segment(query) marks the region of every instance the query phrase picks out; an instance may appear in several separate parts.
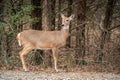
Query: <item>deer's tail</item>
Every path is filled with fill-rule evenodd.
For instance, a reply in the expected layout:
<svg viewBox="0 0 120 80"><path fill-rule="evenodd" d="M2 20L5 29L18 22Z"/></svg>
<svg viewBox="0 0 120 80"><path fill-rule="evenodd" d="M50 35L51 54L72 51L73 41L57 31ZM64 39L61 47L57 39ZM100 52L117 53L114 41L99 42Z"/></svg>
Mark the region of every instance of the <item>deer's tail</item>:
<svg viewBox="0 0 120 80"><path fill-rule="evenodd" d="M20 37L21 33L18 33L17 38L18 41L18 45L21 46L21 42Z"/></svg>

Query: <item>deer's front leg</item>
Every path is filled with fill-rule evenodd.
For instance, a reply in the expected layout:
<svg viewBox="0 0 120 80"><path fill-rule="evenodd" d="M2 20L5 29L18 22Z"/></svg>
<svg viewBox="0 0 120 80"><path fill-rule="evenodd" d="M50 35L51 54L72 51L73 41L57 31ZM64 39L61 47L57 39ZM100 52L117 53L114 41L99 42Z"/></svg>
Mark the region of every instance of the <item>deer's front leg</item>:
<svg viewBox="0 0 120 80"><path fill-rule="evenodd" d="M57 55L56 50L58 49L54 48L52 50L54 62L54 67L56 72L58 72L57 64L58 58L58 53Z"/></svg>
<svg viewBox="0 0 120 80"><path fill-rule="evenodd" d="M25 60L24 57L31 49L29 48L25 48L19 53L20 57L20 58L22 62L22 64L24 71L29 71L26 66Z"/></svg>

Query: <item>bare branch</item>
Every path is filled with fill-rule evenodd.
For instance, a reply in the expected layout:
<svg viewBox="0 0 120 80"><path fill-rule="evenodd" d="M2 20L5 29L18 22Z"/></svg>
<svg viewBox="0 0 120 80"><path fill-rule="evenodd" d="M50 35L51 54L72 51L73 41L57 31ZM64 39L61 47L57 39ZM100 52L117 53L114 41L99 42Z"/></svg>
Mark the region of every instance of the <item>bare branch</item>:
<svg viewBox="0 0 120 80"><path fill-rule="evenodd" d="M118 26L115 26L111 28L108 29L108 31L111 31L112 30L120 27L120 25L116 25Z"/></svg>

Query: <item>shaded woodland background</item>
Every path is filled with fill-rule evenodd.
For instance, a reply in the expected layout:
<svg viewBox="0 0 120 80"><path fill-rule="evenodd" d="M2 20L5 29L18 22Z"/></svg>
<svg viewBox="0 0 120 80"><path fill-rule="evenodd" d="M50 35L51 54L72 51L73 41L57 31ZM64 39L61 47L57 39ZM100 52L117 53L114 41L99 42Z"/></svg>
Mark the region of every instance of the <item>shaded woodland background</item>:
<svg viewBox="0 0 120 80"><path fill-rule="evenodd" d="M71 22L70 31L71 35L67 41L67 43L65 47L58 50L59 60L58 66L62 69L70 70L81 69L79 70L90 71L114 71L120 73L120 0L0 0L0 69L4 69L4 68L8 67L8 69L14 69L22 66L20 61L19 54L18 54L21 49L18 45L16 38L17 33L21 32L21 31L29 29L44 30L60 30L61 28L61 20L60 13L62 13L66 15L66 16L70 16L71 14L75 14L75 19ZM52 56L51 51L33 50L26 57L29 66L34 66L39 67L48 68L53 66L53 60Z"/></svg>

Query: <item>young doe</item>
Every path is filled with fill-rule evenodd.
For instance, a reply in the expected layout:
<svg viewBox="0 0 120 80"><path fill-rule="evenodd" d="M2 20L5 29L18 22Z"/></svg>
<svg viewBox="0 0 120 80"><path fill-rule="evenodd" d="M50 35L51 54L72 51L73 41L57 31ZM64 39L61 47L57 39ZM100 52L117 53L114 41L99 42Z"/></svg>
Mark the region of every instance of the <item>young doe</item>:
<svg viewBox="0 0 120 80"><path fill-rule="evenodd" d="M62 21L62 29L58 31L47 31L31 30L25 30L22 32L18 33L17 38L19 45L20 46L24 47L23 48L23 50L18 54L20 54L20 58L22 62L23 69L26 71L28 71L28 69L27 69L25 61L24 56L25 55L30 51L33 49L41 49L43 50L52 49L53 56L54 62L54 67L57 72L58 72L57 65L57 61L58 57L56 51L59 48L65 45L66 43L66 41L70 34L69 33L69 28L70 22L74 17L74 15L69 16L71 17L66 17L62 14L61 13Z"/></svg>

